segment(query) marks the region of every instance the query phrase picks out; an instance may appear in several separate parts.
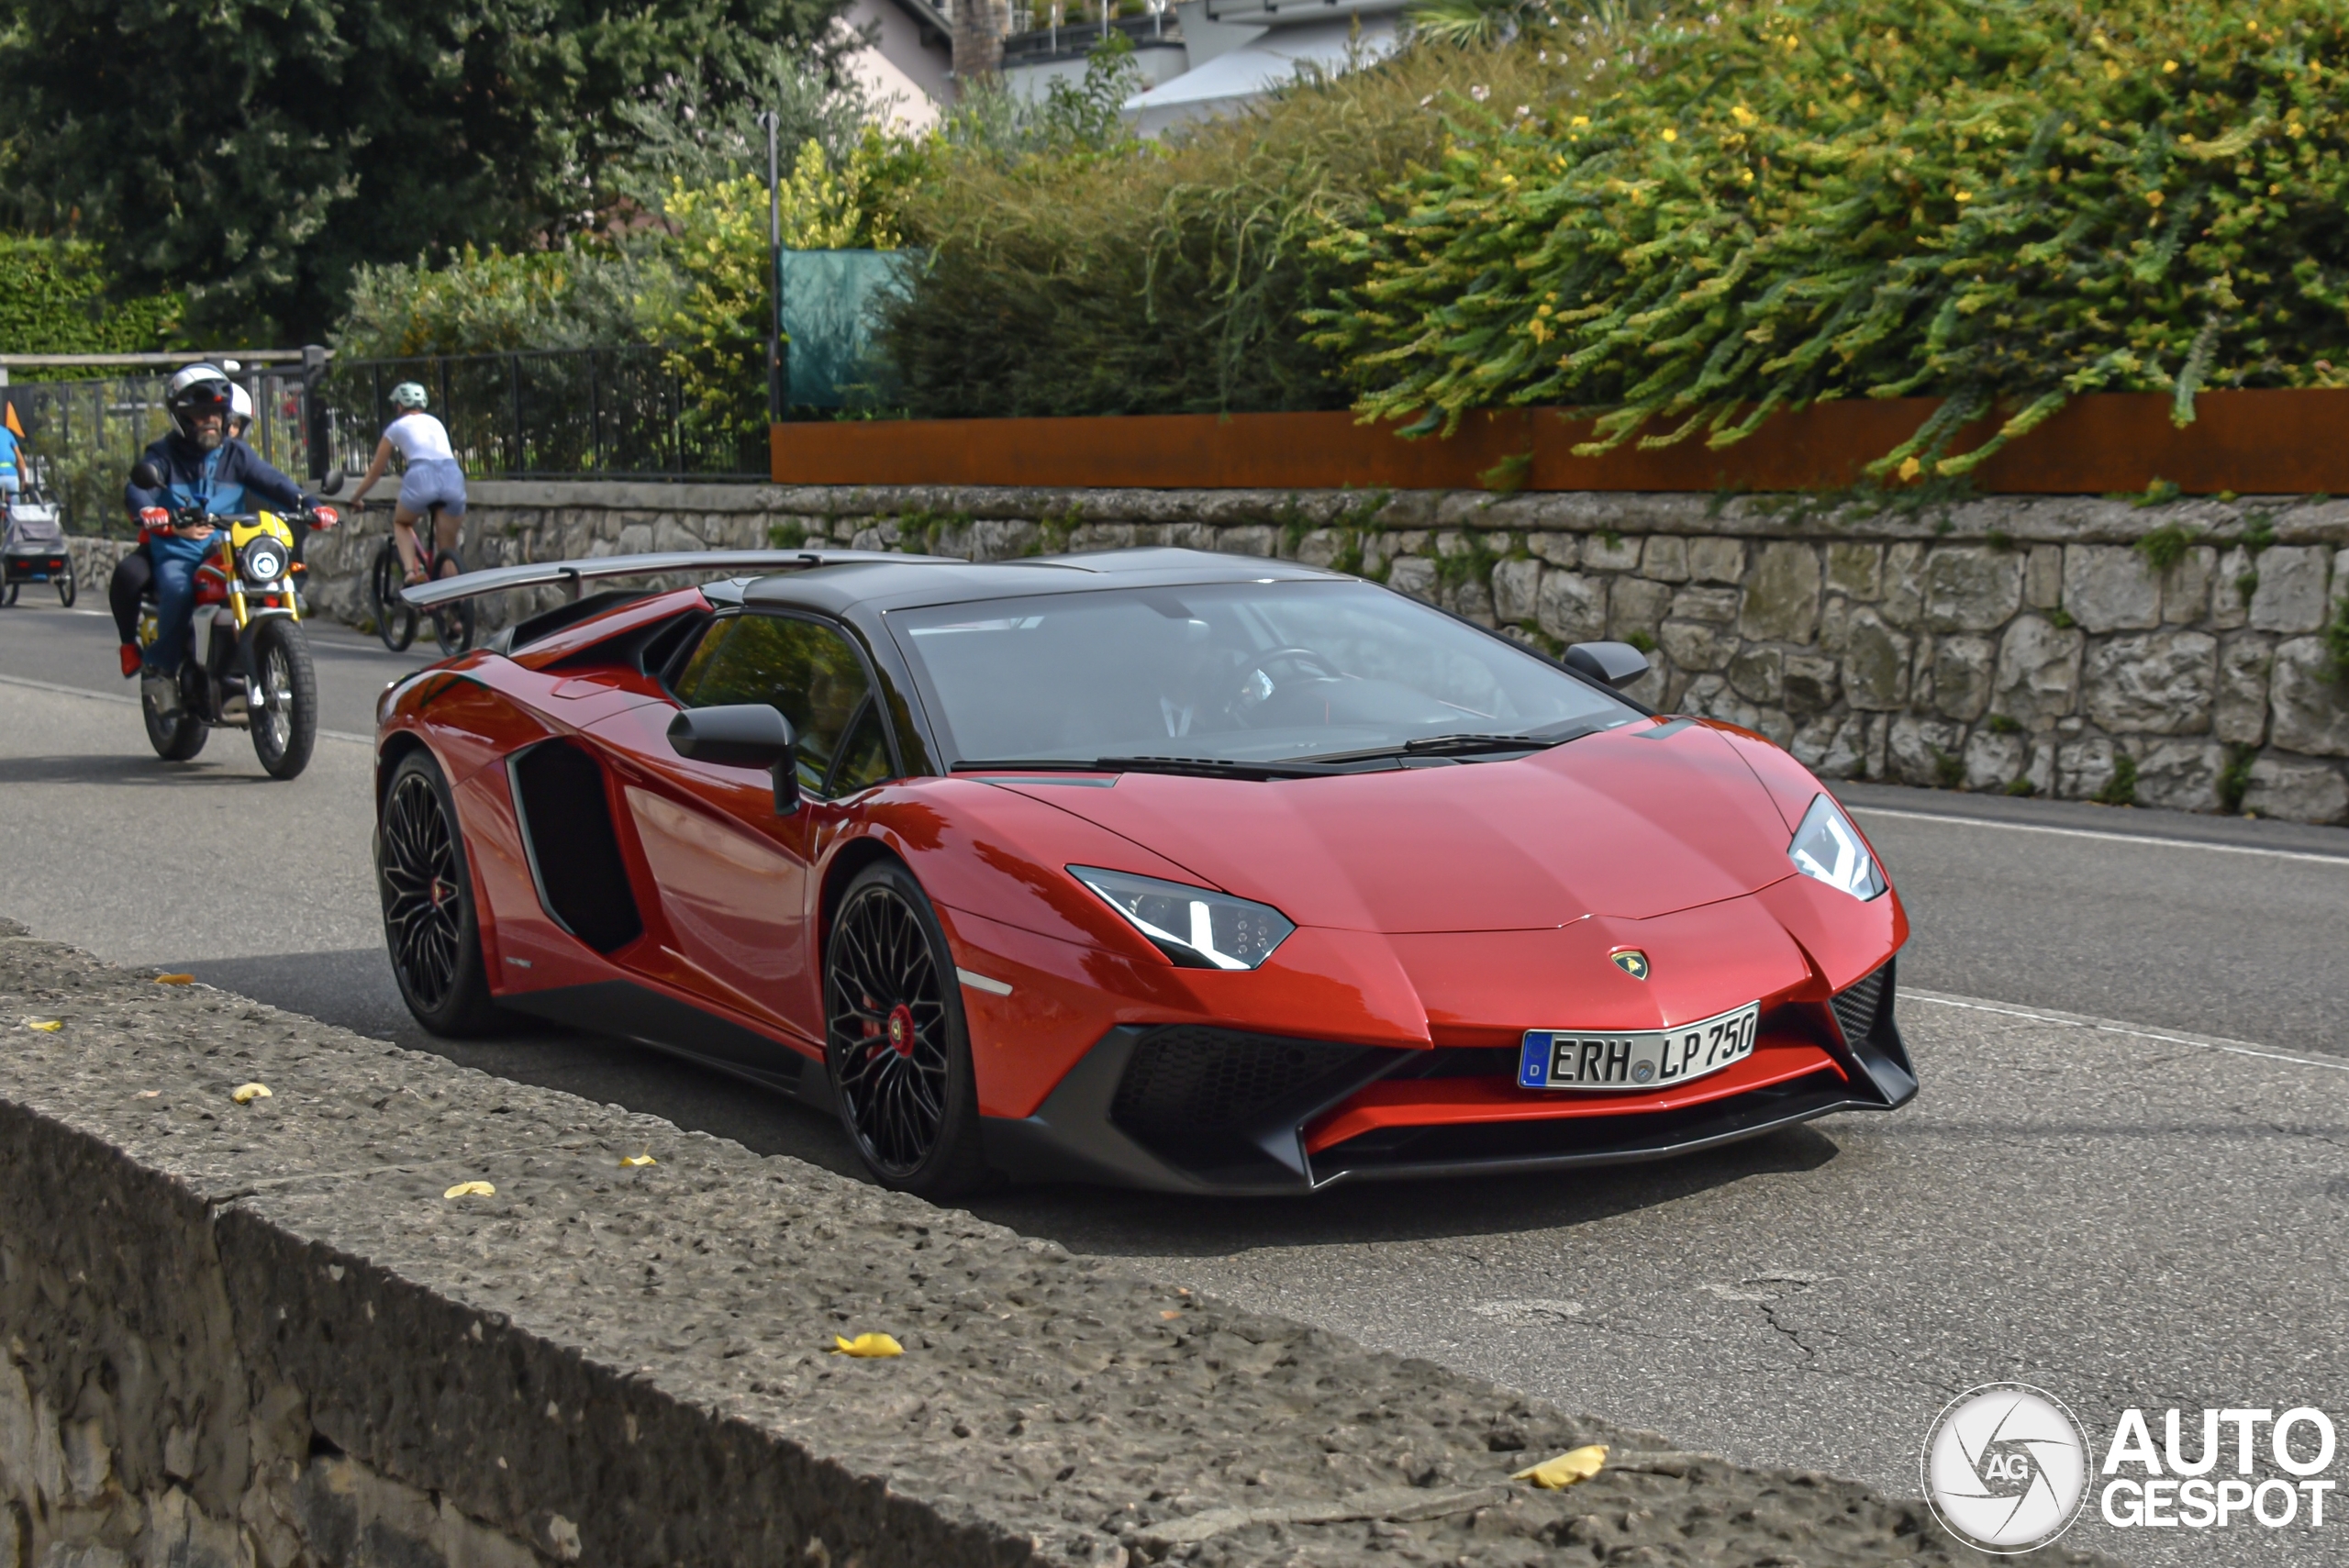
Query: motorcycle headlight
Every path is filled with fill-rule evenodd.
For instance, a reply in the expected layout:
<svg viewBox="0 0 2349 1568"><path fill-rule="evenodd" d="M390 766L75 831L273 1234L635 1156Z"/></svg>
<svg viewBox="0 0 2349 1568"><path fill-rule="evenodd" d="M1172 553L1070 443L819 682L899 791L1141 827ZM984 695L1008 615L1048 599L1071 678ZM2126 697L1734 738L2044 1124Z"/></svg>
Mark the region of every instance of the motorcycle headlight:
<svg viewBox="0 0 2349 1568"><path fill-rule="evenodd" d="M246 543L239 554L239 573L248 582L273 584L284 575L289 562L284 546L273 539L265 538Z"/></svg>
<svg viewBox="0 0 2349 1568"><path fill-rule="evenodd" d="M1788 856L1798 871L1865 902L1882 895L1888 885L1855 828L1830 797L1822 793L1815 798L1789 845Z"/></svg>
<svg viewBox="0 0 2349 1568"><path fill-rule="evenodd" d="M1263 963L1296 927L1278 911L1267 906L1199 887L1130 873L1074 865L1065 869L1106 902L1178 966L1251 971Z"/></svg>

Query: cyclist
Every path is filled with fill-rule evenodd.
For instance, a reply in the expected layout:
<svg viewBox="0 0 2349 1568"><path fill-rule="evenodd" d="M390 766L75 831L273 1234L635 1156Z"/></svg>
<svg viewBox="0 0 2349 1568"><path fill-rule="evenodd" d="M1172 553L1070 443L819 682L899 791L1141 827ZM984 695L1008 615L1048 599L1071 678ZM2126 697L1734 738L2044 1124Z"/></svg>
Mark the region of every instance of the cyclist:
<svg viewBox="0 0 2349 1568"><path fill-rule="evenodd" d="M352 505L358 504L384 473L395 449L402 459L403 473L394 517L395 535L409 585L425 582L429 556L420 554L414 529L420 517L438 509L432 551L452 551L466 507L463 476L443 423L426 411L429 398L420 384L406 381L393 388L388 401L398 413L386 427L374 457L352 495Z"/></svg>

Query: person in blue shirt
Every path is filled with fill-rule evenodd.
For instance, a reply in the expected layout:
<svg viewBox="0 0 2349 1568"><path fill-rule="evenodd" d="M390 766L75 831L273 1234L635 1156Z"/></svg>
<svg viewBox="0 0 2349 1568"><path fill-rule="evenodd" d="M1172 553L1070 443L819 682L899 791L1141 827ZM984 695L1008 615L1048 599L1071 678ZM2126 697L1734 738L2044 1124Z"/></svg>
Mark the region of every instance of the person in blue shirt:
<svg viewBox="0 0 2349 1568"><path fill-rule="evenodd" d="M21 438L4 422L0 420L0 491L5 491L7 504L12 506L18 498L22 481L23 460Z"/></svg>
<svg viewBox="0 0 2349 1568"><path fill-rule="evenodd" d="M182 509L200 506L213 516L246 512L259 501L293 513L311 510L312 501L293 481L267 463L231 433L235 389L223 372L206 363L178 372L167 385L165 406L174 429L150 445L144 455L164 483L151 490L132 483L126 487L126 506L146 530L157 603L158 638L144 655L143 673L162 714L174 713L179 706L177 673L186 651L193 616L195 570L213 547L214 525L200 520L183 524L173 520Z"/></svg>

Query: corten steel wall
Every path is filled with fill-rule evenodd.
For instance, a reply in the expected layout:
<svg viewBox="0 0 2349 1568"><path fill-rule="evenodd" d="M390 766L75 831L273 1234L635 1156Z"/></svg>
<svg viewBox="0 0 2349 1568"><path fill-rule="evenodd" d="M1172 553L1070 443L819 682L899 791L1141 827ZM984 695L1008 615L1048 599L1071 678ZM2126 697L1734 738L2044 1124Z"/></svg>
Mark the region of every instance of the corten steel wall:
<svg viewBox="0 0 2349 1568"><path fill-rule="evenodd" d="M1631 444L1600 456L1576 457L1572 447L1591 439L1592 424L1546 409L1472 414L1451 438L1406 439L1344 412L774 425L772 475L777 484L1010 485L1068 487L1472 489L1510 459L1526 464L1514 487L1537 491L1809 491L1858 484L1867 463L1907 440L1938 405L1935 399L1838 401L1774 417L1749 439L1716 451L1697 439L1649 451ZM2349 390L2255 390L2201 394L2196 421L2182 429L2172 424L2172 399L2159 394L2085 396L1986 462L1973 480L1986 494L2134 494L2163 479L2193 495L2349 493ZM1965 428L1953 450L1972 450L1996 429L1989 419Z"/></svg>

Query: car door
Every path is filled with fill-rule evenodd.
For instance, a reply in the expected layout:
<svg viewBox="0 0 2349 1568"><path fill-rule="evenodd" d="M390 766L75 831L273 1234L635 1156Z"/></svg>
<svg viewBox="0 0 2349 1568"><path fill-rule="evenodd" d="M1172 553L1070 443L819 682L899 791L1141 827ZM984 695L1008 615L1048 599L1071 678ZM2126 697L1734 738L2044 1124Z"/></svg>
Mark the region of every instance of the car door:
<svg viewBox="0 0 2349 1568"><path fill-rule="evenodd" d="M828 832L843 815L834 801L893 776L894 769L869 672L841 630L818 618L748 612L712 624L672 686L678 706L696 707L765 702L783 713L796 734L801 806L789 815L775 812L773 782L764 771L689 761L675 754L665 740L674 707L657 704L615 717L633 765L619 785L654 885L667 941L648 945L641 965L648 974L821 1051L820 955L813 951L811 870Z"/></svg>

